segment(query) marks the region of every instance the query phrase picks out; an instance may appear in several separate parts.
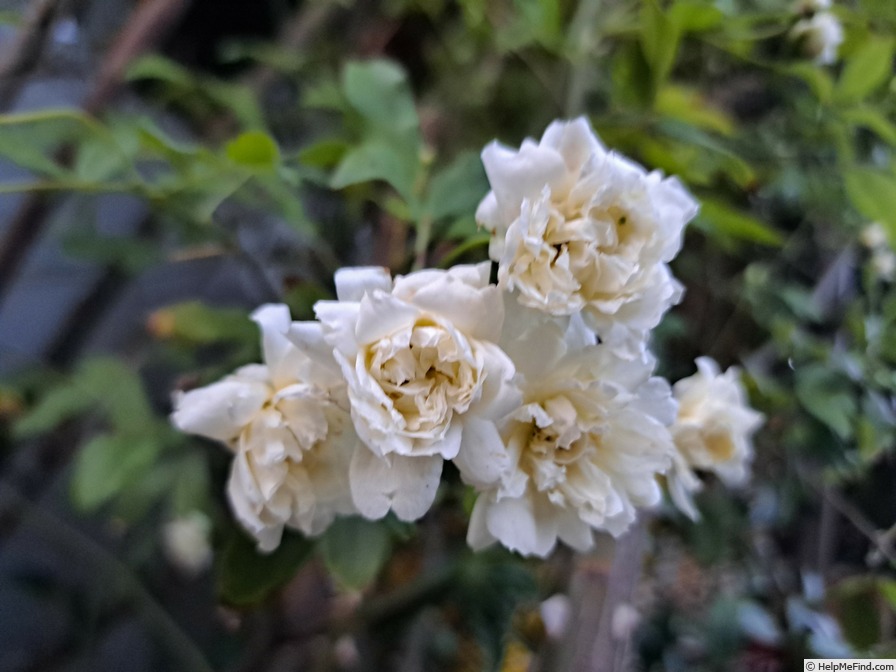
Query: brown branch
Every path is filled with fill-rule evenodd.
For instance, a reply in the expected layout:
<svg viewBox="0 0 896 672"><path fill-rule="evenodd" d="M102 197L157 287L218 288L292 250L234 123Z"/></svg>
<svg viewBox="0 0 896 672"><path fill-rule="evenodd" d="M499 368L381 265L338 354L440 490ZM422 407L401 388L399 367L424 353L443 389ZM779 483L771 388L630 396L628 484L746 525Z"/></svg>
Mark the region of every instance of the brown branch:
<svg viewBox="0 0 896 672"><path fill-rule="evenodd" d="M188 6L189 0L150 0L141 4L123 28L105 57L95 84L81 106L87 113L96 115L108 104L122 82L127 66L161 37ZM27 196L10 223L6 235L0 242L0 304L4 298L32 246L44 228L52 202L44 195L34 193ZM69 145L57 151L55 159L62 166L70 165L73 158L73 151Z"/></svg>
<svg viewBox="0 0 896 672"><path fill-rule="evenodd" d="M120 32L103 60L96 83L83 104L83 109L90 114L97 114L106 106L121 84L127 68L134 59L144 53L164 35L189 6L189 0L151 0L139 4L129 21Z"/></svg>
<svg viewBox="0 0 896 672"><path fill-rule="evenodd" d="M26 81L26 77L39 61L48 36L61 4L61 0L39 0L33 4L30 13L16 40L11 43L0 62L0 111L5 111L9 109Z"/></svg>

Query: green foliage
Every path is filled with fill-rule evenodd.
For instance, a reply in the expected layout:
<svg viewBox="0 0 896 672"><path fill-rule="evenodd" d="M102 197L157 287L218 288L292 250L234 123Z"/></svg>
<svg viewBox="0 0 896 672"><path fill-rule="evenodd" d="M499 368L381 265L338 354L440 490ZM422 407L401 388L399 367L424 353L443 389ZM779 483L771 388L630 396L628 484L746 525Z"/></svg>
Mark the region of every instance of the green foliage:
<svg viewBox="0 0 896 672"><path fill-rule="evenodd" d="M889 37L873 37L867 41L848 59L836 86L835 95L838 102L847 103L859 102L892 77L892 65L894 54L896 50L896 39Z"/></svg>
<svg viewBox="0 0 896 672"><path fill-rule="evenodd" d="M83 446L78 453L72 483L72 496L76 505L86 511L94 510L114 497L121 495L127 496L129 489L143 478L158 457L160 446L153 439L125 434L96 436Z"/></svg>
<svg viewBox="0 0 896 672"><path fill-rule="evenodd" d="M730 238L771 246L780 246L784 243L781 235L757 218L739 212L721 201L705 197L701 202L701 211L696 223L703 226L711 235L719 236L723 239Z"/></svg>
<svg viewBox="0 0 896 672"><path fill-rule="evenodd" d="M181 339L196 344L204 344L225 341L234 341L238 343L253 343L257 338L257 327L243 310L233 309L212 308L199 302L191 301L168 307L156 315L156 320L163 335Z"/></svg>
<svg viewBox="0 0 896 672"><path fill-rule="evenodd" d="M342 70L341 89L352 111L361 117L361 141L343 155L331 179L331 187L338 189L362 182L381 180L389 182L408 203L416 202L416 186L421 168L420 160L421 142L417 112L405 73L392 62L381 60L350 63Z"/></svg>
<svg viewBox="0 0 896 672"><path fill-rule="evenodd" d="M855 167L845 172L845 181L847 192L852 203L859 212L870 220L879 222L886 227L892 240L896 239L896 177L893 173L865 167Z"/></svg>
<svg viewBox="0 0 896 672"><path fill-rule="evenodd" d="M249 131L242 134L227 144L226 149L226 154L229 159L240 166L253 170L270 172L276 169L280 159L279 150L274 139L260 131Z"/></svg>
<svg viewBox="0 0 896 672"><path fill-rule="evenodd" d="M485 652L485 669L498 670L508 628L516 605L525 600L535 598L536 586L531 574L526 567L504 553L496 552L471 556L464 564L455 589L455 598L463 611L468 626L473 632Z"/></svg>
<svg viewBox="0 0 896 672"><path fill-rule="evenodd" d="M291 579L302 565L311 557L314 546L310 541L297 534L286 533L276 551L266 555L259 554L253 542L240 532L234 529L224 544L217 565L217 587L220 598L226 603L236 606L245 606L257 604Z"/></svg>
<svg viewBox="0 0 896 672"><path fill-rule="evenodd" d="M472 213L488 191L488 184L482 164L477 153L465 152L456 157L452 163L440 171L435 172L431 178L423 209L425 216L435 221L447 218L455 218Z"/></svg>
<svg viewBox="0 0 896 672"><path fill-rule="evenodd" d="M485 259L490 235L477 227L473 213L488 188L478 151L494 137L515 145L557 117L587 116L607 147L679 178L702 204L674 270L688 291L655 343L667 371L689 371L696 353L745 364L752 400L766 413L767 427L757 438L754 484L736 496L709 479L700 499L703 521L693 525L660 512L655 525L675 540L650 547L658 568L672 547L699 565L703 580L721 568L740 577L748 595L710 595L690 612L659 587L656 592L656 666L704 670L748 665L756 647L787 660L824 645L833 617L854 650L878 653L894 646L887 625L896 606L895 585L873 559L875 543L892 543L890 509L851 502L869 523L840 537L837 573L854 577L831 585L825 599L798 594L804 563L796 566L782 545L814 550L819 483L855 497L892 469L896 431L896 286L884 271L896 237L896 110L892 94L896 4L883 0L838 3L835 10L847 33L838 64L824 67L805 58L788 34L798 17L789 3L772 0L625 0L618 2L523 0L399 1L368 5L344 0L338 30L324 21L295 48L259 43L225 45L222 57L237 77L215 77L155 54L133 62L126 77L150 114L111 111L98 118L70 109L0 116L0 157L23 172L0 193L130 194L150 206L152 233L144 239L100 236L91 210L60 229L67 252L132 274L196 248L238 253L239 239L217 220L222 205L238 203L253 217L289 222L312 258L279 290L296 317L311 318L313 302L330 296L333 269L374 255L357 242L375 238L377 260L394 269ZM473 637L482 669L499 667L515 608L539 598L541 570L509 554L461 554L462 539L446 532L434 552L396 534L396 522L341 518L316 543L288 532L276 553L264 555L238 530L218 530L217 580L222 601L247 608L269 598L316 553L339 587L365 593L349 627L362 638L384 612L399 625L436 621ZM81 511L110 513L137 529L153 516L216 510L229 453L174 433L165 417L167 390L148 393L130 361L82 358L70 370L16 387L9 424L14 441L56 440L79 443L71 475L71 495ZM159 309L149 317L150 353L186 383L228 371L257 354L257 330L242 309L221 309L190 301ZM289 103L268 103L250 69L259 64L276 72ZM437 577L413 578L431 551L439 562L460 555L460 567ZM884 225L890 243L872 249L856 235L871 220ZM388 53L401 60L345 60L345 53ZM425 650L456 650L432 638ZM443 660L433 670L462 669ZM329 3L297 3L319 11Z"/></svg>
<svg viewBox="0 0 896 672"><path fill-rule="evenodd" d="M339 582L350 588L358 590L366 587L374 580L389 558L392 547L390 533L384 523L368 521L358 517L338 518L328 529L318 542L317 547L326 567Z"/></svg>

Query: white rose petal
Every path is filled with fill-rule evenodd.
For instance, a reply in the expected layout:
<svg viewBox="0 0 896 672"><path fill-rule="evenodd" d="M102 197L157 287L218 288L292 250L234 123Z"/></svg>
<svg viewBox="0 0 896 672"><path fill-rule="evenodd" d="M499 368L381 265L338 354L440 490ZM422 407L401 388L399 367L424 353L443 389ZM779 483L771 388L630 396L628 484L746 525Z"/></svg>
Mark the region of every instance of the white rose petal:
<svg viewBox="0 0 896 672"><path fill-rule="evenodd" d="M212 558L212 551L209 537L211 530L211 523L205 515L198 511L194 511L189 514L170 520L162 528L162 540L164 552L170 561L179 569L189 575L195 576L210 566Z"/></svg>
<svg viewBox="0 0 896 672"><path fill-rule="evenodd" d="M804 55L812 59L819 65L830 65L836 62L840 45L844 39L844 34L842 26L838 18L832 13L825 11L818 11L809 18L799 20L790 31L791 38L799 42Z"/></svg>
<svg viewBox="0 0 896 672"><path fill-rule="evenodd" d="M270 551L278 546L285 526L313 536L322 533L337 514L355 513L348 482L349 461L358 443L350 419L343 381L318 323L291 323L287 306L267 304L254 312L252 317L260 327L265 364L245 366L220 382L176 396L172 422L181 430L225 442L235 453L227 488L229 499L237 519L255 538L261 551Z"/></svg>
<svg viewBox="0 0 896 672"><path fill-rule="evenodd" d="M649 172L620 155L604 150L584 117L572 121L551 123L538 144L528 139L517 152L492 142L481 154L492 189L477 209L476 220L492 233L489 256L499 263L499 285L515 293L522 304L558 317L580 313L605 342L642 341L670 306L680 300L682 290L666 266L680 249L684 226L697 212L697 203L676 179Z"/></svg>
<svg viewBox="0 0 896 672"><path fill-rule="evenodd" d="M750 462L753 454L750 438L763 422L763 416L749 406L737 369L732 367L722 374L716 362L707 356L696 359L698 370L696 374L675 383L673 393L679 405L677 420L671 429L677 451L673 469L668 478L670 493L675 504L690 517L696 519L698 514L691 495L702 486L694 470L714 472L727 485L739 485L748 479Z"/></svg>
<svg viewBox="0 0 896 672"><path fill-rule="evenodd" d="M472 421L493 422L518 404L513 365L494 341L500 333L503 319L501 291L488 285L489 264L455 267L448 271L424 270L388 281L384 268L345 268L336 273L337 301L319 301L314 308L345 379L355 430L369 450L353 458L351 471L352 491L357 508L368 518L380 518L392 509L401 519L413 520L424 514L434 498L443 459L454 459L466 444L477 442L483 427L464 430Z"/></svg>
<svg viewBox="0 0 896 672"><path fill-rule="evenodd" d="M645 352L638 358L621 358L605 344L596 344L595 338L578 319L565 321L546 319L508 299L508 317L502 343L520 373L523 401L498 427L506 453L503 457L486 433L482 439L494 454L486 468L463 454L455 461L463 478L479 492L468 532L468 543L477 550L495 542L526 555L547 556L559 540L580 551L592 546L594 529L621 535L635 519L637 508L656 505L662 495L655 478L670 467L674 449L666 424L675 417L675 405L667 382L650 376L654 361ZM497 481L489 470L502 467L503 472Z"/></svg>

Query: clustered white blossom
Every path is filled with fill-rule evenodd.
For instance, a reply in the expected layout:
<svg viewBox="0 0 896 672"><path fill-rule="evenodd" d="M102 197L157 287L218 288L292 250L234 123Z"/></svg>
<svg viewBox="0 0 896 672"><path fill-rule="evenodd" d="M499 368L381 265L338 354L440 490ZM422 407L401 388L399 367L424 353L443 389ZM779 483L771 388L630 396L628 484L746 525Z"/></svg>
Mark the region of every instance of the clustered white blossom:
<svg viewBox="0 0 896 672"><path fill-rule="evenodd" d="M828 10L831 8L831 0L803 0L794 7L799 15L803 16L793 26L790 31L790 38L798 44L803 54L819 65L830 65L836 63L839 48L844 39L844 33L842 25L837 16Z"/></svg>
<svg viewBox="0 0 896 672"><path fill-rule="evenodd" d="M879 222L872 222L863 228L859 236L859 241L870 251L870 267L875 277L891 283L896 277L896 255L889 243L887 232Z"/></svg>
<svg viewBox="0 0 896 672"><path fill-rule="evenodd" d="M658 504L664 477L674 502L692 517L696 512L690 497L701 484L695 470L711 470L728 482L743 481L751 454L749 439L762 417L750 408L733 368L721 376L711 359L698 359L699 374L674 385L653 374L656 362L647 345L650 332L683 292L667 266L681 247L684 226L697 212L697 203L680 183L604 149L584 118L551 123L539 143L527 139L518 151L492 143L482 153L492 190L477 208L477 221L492 233L489 255L497 265L497 286L489 283L491 263L422 270L394 278L382 267L343 268L335 276L337 300L317 302L314 322L291 322L285 306L265 305L252 315L261 328L265 364L245 366L219 382L177 396L172 420L179 429L225 442L235 455L227 493L236 517L266 551L276 547L285 526L312 536L322 533L336 515L359 514L374 520L392 513L402 520L418 520L433 505L446 459L477 494L466 539L475 550L497 543L525 555L547 556L559 540L580 551L591 547L594 530L620 535L634 522L638 509Z"/></svg>

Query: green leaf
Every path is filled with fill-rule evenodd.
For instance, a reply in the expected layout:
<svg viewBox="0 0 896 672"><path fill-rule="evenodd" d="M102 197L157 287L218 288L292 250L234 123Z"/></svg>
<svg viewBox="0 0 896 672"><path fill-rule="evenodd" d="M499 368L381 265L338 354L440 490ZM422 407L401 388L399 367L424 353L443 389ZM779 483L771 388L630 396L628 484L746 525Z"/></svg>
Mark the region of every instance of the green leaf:
<svg viewBox="0 0 896 672"><path fill-rule="evenodd" d="M885 599L893 611L896 611L896 580L888 579L879 579L878 586L881 594Z"/></svg>
<svg viewBox="0 0 896 672"><path fill-rule="evenodd" d="M93 406L94 402L90 397L84 394L83 390L67 382L51 389L41 397L38 403L16 422L13 429L14 436L21 439L30 437L50 431L63 422L84 412Z"/></svg>
<svg viewBox="0 0 896 672"><path fill-rule="evenodd" d="M299 154L299 159L304 165L321 168L330 168L338 164L348 150L350 146L346 141L339 139L325 139L317 142L303 149Z"/></svg>
<svg viewBox="0 0 896 672"><path fill-rule="evenodd" d="M302 105L307 108L345 111L346 103L342 90L340 86L333 77L322 77L320 80L309 82L306 86L302 96Z"/></svg>
<svg viewBox="0 0 896 672"><path fill-rule="evenodd" d="M213 308L196 301L190 301L170 306L159 311L160 319L170 326L170 335L197 344L205 344L228 341L244 343L254 342L257 338L257 328L243 309Z"/></svg>
<svg viewBox="0 0 896 672"><path fill-rule="evenodd" d="M18 437L30 436L50 430L62 422L97 406L104 412L118 432L135 437L155 432L156 420L146 396L139 376L122 363L112 358L97 358L84 361L69 381L49 391L34 408L17 423L15 429Z"/></svg>
<svg viewBox="0 0 896 672"><path fill-rule="evenodd" d="M469 215L460 217L452 221L445 230L444 237L451 240L466 240L476 236L481 236L488 240L492 237L490 234L482 231L478 225L473 215Z"/></svg>
<svg viewBox="0 0 896 672"><path fill-rule="evenodd" d="M272 137L262 131L246 131L226 145L226 156L233 162L243 167L253 170L273 171L280 160L280 153L276 142Z"/></svg>
<svg viewBox="0 0 896 672"><path fill-rule="evenodd" d="M129 273L136 273L162 260L162 252L157 244L151 241L131 238L101 236L94 233L78 232L66 236L63 241L65 251L75 257L100 263L106 265L117 267Z"/></svg>
<svg viewBox="0 0 896 672"><path fill-rule="evenodd" d="M853 205L860 214L872 221L880 222L888 231L891 241L896 241L896 177L891 173L869 168L857 167L849 170L844 174L847 193Z"/></svg>
<svg viewBox="0 0 896 672"><path fill-rule="evenodd" d="M724 18L724 13L712 4L698 0L678 0L668 11L668 19L683 32L701 32L709 30L719 25Z"/></svg>
<svg viewBox="0 0 896 672"><path fill-rule="evenodd" d="M680 29L661 9L655 0L644 0L641 12L642 31L641 36L641 46L645 57L651 69L653 77L654 90L658 89L672 70L677 54L680 38Z"/></svg>
<svg viewBox="0 0 896 672"><path fill-rule="evenodd" d="M358 517L348 517L335 520L318 542L318 549L328 570L343 584L350 588L361 590L375 579L390 556L392 546L389 532L383 523L371 521Z"/></svg>
<svg viewBox="0 0 896 672"><path fill-rule="evenodd" d="M217 583L218 593L224 602L237 606L246 606L259 603L274 591L289 581L310 556L313 550L313 544L302 536L292 533L285 533L279 547L268 555L258 553L253 542L241 532L235 530L223 549L218 560Z"/></svg>
<svg viewBox="0 0 896 672"><path fill-rule="evenodd" d="M847 61L836 87L835 95L837 100L841 102L858 102L877 88L891 77L893 72L893 58L896 47L896 40L890 37L873 37L861 45Z"/></svg>
<svg viewBox="0 0 896 672"><path fill-rule="evenodd" d="M730 135L734 130L734 121L723 110L712 107L700 91L680 86L668 85L659 90L655 103L655 108L658 113L692 125L726 135Z"/></svg>
<svg viewBox="0 0 896 672"><path fill-rule="evenodd" d="M834 602L836 612L846 641L858 651L866 651L881 640L881 613L877 599L879 584L875 576L851 576L839 582L831 591L830 599Z"/></svg>
<svg viewBox="0 0 896 672"><path fill-rule="evenodd" d="M431 179L423 211L433 220L473 214L477 206L489 189L488 181L479 154L474 152L465 152L457 157L448 167L436 173Z"/></svg>
<svg viewBox="0 0 896 672"><path fill-rule="evenodd" d="M638 43L631 41L622 44L611 57L610 70L612 74L609 78L612 88L612 99L619 105L639 109L648 108L652 100L653 95L650 68L643 50Z"/></svg>
<svg viewBox="0 0 896 672"><path fill-rule="evenodd" d="M833 96L834 84L830 74L825 70L812 63L804 62L800 62L787 65L780 70L784 73L796 77L804 81L820 102L829 102Z"/></svg>
<svg viewBox="0 0 896 672"><path fill-rule="evenodd" d="M210 487L207 461L199 452L191 454L186 454L172 465L173 473L173 483L169 482L169 486L166 490L170 497L170 504L172 515L184 515L197 510L202 510L207 506L208 502Z"/></svg>
<svg viewBox="0 0 896 672"><path fill-rule="evenodd" d="M72 480L72 495L75 505L85 511L92 511L122 492L129 483L140 478L154 464L159 452L159 444L151 437L136 437L118 434L96 436L81 448L76 458Z"/></svg>
<svg viewBox="0 0 896 672"><path fill-rule="evenodd" d="M343 158L330 180L330 186L335 189L340 189L351 185L374 180L382 180L391 184L407 202L414 199L414 188L418 165L415 156L411 156L385 141L371 140L349 151Z"/></svg>
<svg viewBox="0 0 896 672"><path fill-rule="evenodd" d="M247 86L210 78L199 81L199 91L205 95L214 103L220 107L231 112L243 127L254 128L259 128L264 126L265 115L253 91Z"/></svg>
<svg viewBox="0 0 896 672"><path fill-rule="evenodd" d="M194 158L200 152L194 144L172 138L168 133L155 124L154 120L147 118L141 118L137 125L137 135L143 149L163 157L175 165L183 165Z"/></svg>
<svg viewBox="0 0 896 672"><path fill-rule="evenodd" d="M772 246L780 246L783 242L781 235L766 224L752 216L739 211L719 200L704 198L701 203L701 209L695 224L712 234L716 234L749 242Z"/></svg>
<svg viewBox="0 0 896 672"><path fill-rule="evenodd" d="M812 364L798 369L795 388L796 396L805 409L818 420L832 430L842 439L847 440L853 433L853 424L857 411L857 402L848 380L839 373L822 364Z"/></svg>
<svg viewBox="0 0 896 672"><path fill-rule="evenodd" d="M342 74L342 86L344 94L351 105L374 128L403 143L416 152L420 142L418 117L412 93L403 69L393 62L385 60L374 60L365 62L352 62L346 65Z"/></svg>
<svg viewBox="0 0 896 672"><path fill-rule="evenodd" d="M133 61L125 73L125 80L130 81L135 81L143 79L152 79L166 82L186 88L192 88L195 84L195 79L190 71L172 60L157 54L148 54Z"/></svg>
<svg viewBox="0 0 896 672"><path fill-rule="evenodd" d="M145 393L140 377L123 363L113 358L98 358L85 361L74 375L73 382L95 401L100 403L118 432L135 436L150 432L156 423L156 419Z"/></svg>
<svg viewBox="0 0 896 672"><path fill-rule="evenodd" d="M534 598L536 594L535 578L523 562L503 551L475 554L465 559L454 589L454 598L464 614L465 622L483 648L486 659L483 669L497 669L515 608L524 600Z"/></svg>
<svg viewBox="0 0 896 672"><path fill-rule="evenodd" d="M846 110L842 114L842 118L847 122L853 125L863 127L875 133L883 140L892 146L896 146L896 125L886 115L876 108L864 107L857 107Z"/></svg>
<svg viewBox="0 0 896 672"><path fill-rule="evenodd" d="M77 110L50 110L33 113L13 114L0 116L0 156L25 169L42 176L62 178L70 175L70 171L55 161L53 153L64 144L74 142L85 138L89 129L88 124L95 123Z"/></svg>

